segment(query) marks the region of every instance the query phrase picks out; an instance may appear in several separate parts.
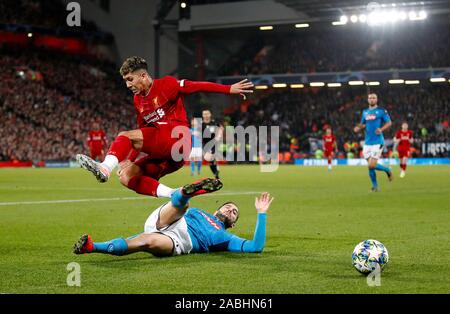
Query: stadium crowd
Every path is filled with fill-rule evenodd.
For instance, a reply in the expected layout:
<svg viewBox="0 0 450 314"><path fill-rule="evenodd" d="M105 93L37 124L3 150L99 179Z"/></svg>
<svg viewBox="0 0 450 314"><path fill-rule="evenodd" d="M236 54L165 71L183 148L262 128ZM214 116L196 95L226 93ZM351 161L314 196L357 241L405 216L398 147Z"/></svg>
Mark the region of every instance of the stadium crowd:
<svg viewBox="0 0 450 314"><path fill-rule="evenodd" d="M68 160L79 152L87 151L86 138L93 121L99 121L110 142L119 131L133 128L135 124L134 112L132 108L131 97L126 91L114 65L87 58L46 51L8 50L3 48L0 60L0 113L2 120L0 131L0 160ZM347 88L337 89L324 88L316 89L269 91L258 93L247 102L224 118L227 125L280 125L280 150L290 152L293 157L315 156L315 151L320 149L320 139L326 126L332 126L337 137L339 150L344 157L358 156L361 148L362 134L355 134L352 130L360 118L362 109L366 106L367 89ZM379 94L381 106L388 110L394 122L393 128L387 132L386 137L390 139L403 120L408 122L416 137L416 155L420 155L420 142L447 142L449 138L450 94L446 85L423 85L412 87L381 87L374 90Z"/></svg>
<svg viewBox="0 0 450 314"><path fill-rule="evenodd" d="M0 3L0 24L25 25L49 29L68 29L66 18L66 14L61 14L61 12L66 12L66 9L61 1L55 0L47 0L43 1L35 0L2 0ZM98 29L95 23L83 20L81 24L81 30L86 31L97 31Z"/></svg>
<svg viewBox="0 0 450 314"><path fill-rule="evenodd" d="M260 34L248 40L238 52L229 59L219 71L219 75L230 75L303 73L372 70L396 68L414 68L447 67L450 54L446 44L450 41L450 31L445 26L437 33L433 27L425 27L421 25L415 25L407 29L403 28L395 32L380 32L376 30L363 28L353 29L338 29L331 31L311 31L307 30L301 33L273 34Z"/></svg>
<svg viewBox="0 0 450 314"><path fill-rule="evenodd" d="M363 137L363 133L355 134L352 129L360 121L362 110L367 107L367 89L349 88L338 89L322 88L324 89L285 90L260 93L247 105L245 111L238 108L232 113L226 117L226 124L247 126L254 125L280 125L280 151L289 151L292 157L317 157L316 152L321 150L321 139L327 127L331 126L337 138L338 149L342 157L359 157L361 153ZM386 155L390 155L392 151L392 139L402 122L407 121L415 137L414 152L415 156L422 156L421 150L421 142L448 142L450 138L449 120L450 116L450 93L446 84L440 86L402 87L382 87L376 90L380 98L379 106L388 110L394 125L385 133L387 148Z"/></svg>
<svg viewBox="0 0 450 314"><path fill-rule="evenodd" d="M0 115L2 119L2 126L0 130L0 160L24 160L37 162L43 160L67 160L73 157L75 153L86 151L86 139L93 122L98 121L111 139L121 130L129 129L135 122L131 97L126 91L122 83L113 77L120 79L115 66L84 58L46 51L8 50L3 49L1 54L0 61Z"/></svg>

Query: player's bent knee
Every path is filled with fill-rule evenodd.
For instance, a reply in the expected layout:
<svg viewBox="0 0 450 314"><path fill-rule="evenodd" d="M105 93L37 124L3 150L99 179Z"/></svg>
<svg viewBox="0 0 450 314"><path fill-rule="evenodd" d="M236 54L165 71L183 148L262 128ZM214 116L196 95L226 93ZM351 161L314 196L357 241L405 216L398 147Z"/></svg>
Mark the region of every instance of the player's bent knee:
<svg viewBox="0 0 450 314"><path fill-rule="evenodd" d="M132 164L132 165L125 169L120 173L119 180L121 184L127 187L128 187L129 181L134 177L143 174L141 168L134 164Z"/></svg>

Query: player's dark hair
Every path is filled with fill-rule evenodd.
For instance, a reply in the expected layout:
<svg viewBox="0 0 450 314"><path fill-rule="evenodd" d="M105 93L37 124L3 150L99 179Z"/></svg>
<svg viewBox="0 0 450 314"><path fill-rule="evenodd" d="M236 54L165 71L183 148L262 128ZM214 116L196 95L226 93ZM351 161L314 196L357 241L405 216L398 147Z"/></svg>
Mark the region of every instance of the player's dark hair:
<svg viewBox="0 0 450 314"><path fill-rule="evenodd" d="M237 204L231 201L228 201L224 203L217 208L217 210L218 210L224 206L230 204L234 205L238 210L237 211L237 215L235 223L236 222L237 222L239 218L240 214L240 212L239 208Z"/></svg>
<svg viewBox="0 0 450 314"><path fill-rule="evenodd" d="M121 67L119 73L123 76L128 75L126 74L132 73L138 70L143 70L148 71L148 66L146 60L140 57L134 56L126 59Z"/></svg>

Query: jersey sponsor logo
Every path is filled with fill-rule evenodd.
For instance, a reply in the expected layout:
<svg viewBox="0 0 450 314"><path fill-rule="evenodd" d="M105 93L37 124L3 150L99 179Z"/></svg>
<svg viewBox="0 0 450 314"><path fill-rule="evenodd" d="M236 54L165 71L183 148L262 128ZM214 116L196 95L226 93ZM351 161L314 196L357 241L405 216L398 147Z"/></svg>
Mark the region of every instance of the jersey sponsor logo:
<svg viewBox="0 0 450 314"><path fill-rule="evenodd" d="M375 114L367 114L365 119L368 121L375 120L377 119L377 115Z"/></svg>
<svg viewBox="0 0 450 314"><path fill-rule="evenodd" d="M166 115L165 111L161 108L159 108L159 109L148 114L143 117L146 123L153 123L159 120L165 116Z"/></svg>
<svg viewBox="0 0 450 314"><path fill-rule="evenodd" d="M205 214L200 212L203 217L207 220L209 224L213 226L213 227L218 230L222 229L220 227L215 221Z"/></svg>

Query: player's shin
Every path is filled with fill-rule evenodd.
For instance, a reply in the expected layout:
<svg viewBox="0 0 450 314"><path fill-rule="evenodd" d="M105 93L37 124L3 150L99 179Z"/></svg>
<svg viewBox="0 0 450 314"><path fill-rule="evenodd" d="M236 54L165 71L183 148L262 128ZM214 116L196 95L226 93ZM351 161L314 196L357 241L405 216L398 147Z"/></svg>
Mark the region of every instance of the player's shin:
<svg viewBox="0 0 450 314"><path fill-rule="evenodd" d="M172 205L178 209L184 209L188 203L190 198L189 196L183 195L182 190L182 189L177 189L172 195L171 197L171 201Z"/></svg>
<svg viewBox="0 0 450 314"><path fill-rule="evenodd" d="M380 164L377 164L375 168L375 170L379 171L383 171L387 173L391 171L390 170L389 168L384 166Z"/></svg>
<svg viewBox="0 0 450 314"><path fill-rule="evenodd" d="M104 162L101 164L106 167L112 171L121 161L125 160L130 153L132 146L131 140L127 136L119 135L112 143Z"/></svg>
<svg viewBox="0 0 450 314"><path fill-rule="evenodd" d="M369 169L369 176L371 180L372 184L372 187L375 188L378 186L377 181L375 169Z"/></svg>
<svg viewBox="0 0 450 314"><path fill-rule="evenodd" d="M94 242L93 244L94 248L93 252L108 254L120 256L126 254L128 247L127 241L123 238L118 238L110 241L104 242Z"/></svg>

